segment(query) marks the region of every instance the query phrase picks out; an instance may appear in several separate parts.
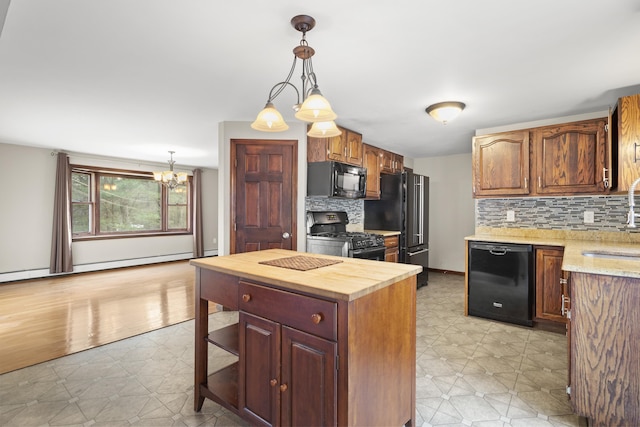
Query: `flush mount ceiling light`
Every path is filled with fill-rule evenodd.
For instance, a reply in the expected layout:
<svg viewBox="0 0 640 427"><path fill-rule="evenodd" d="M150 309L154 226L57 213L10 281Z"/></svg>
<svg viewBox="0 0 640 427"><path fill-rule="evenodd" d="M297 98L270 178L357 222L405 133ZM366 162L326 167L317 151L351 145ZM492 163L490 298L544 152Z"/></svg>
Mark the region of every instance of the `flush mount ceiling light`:
<svg viewBox="0 0 640 427"><path fill-rule="evenodd" d="M302 38L299 45L293 49L294 59L288 75L285 80L276 84L271 88L265 107L250 126L256 130L270 132L277 132L289 129L282 116L274 106L273 101L287 87L291 87L297 92L297 102L293 108L295 112L295 117L300 120L313 123L307 135L312 136L328 137L340 135L341 131L337 127L334 122L337 116L326 99L322 95L318 87L317 80L312 64L312 57L315 53L314 49L309 46L306 40L306 33L315 27L315 19L306 15L299 15L291 18L291 25L298 31L302 32ZM298 58L302 60L302 86L300 91L290 80L295 70ZM302 93L302 101L300 105Z"/></svg>
<svg viewBox="0 0 640 427"><path fill-rule="evenodd" d="M172 157L175 152L173 151L168 151L170 154L169 167L168 171L157 172L153 172L154 178L157 181L161 183L171 190L174 189L180 185L184 185L187 181L188 177L187 173L183 172L175 173L173 169L175 162Z"/></svg>
<svg viewBox="0 0 640 427"><path fill-rule="evenodd" d="M441 122L445 124L454 119L460 114L465 107L465 104L461 102L451 101L446 102L442 102L431 105L426 108L426 112L436 120Z"/></svg>

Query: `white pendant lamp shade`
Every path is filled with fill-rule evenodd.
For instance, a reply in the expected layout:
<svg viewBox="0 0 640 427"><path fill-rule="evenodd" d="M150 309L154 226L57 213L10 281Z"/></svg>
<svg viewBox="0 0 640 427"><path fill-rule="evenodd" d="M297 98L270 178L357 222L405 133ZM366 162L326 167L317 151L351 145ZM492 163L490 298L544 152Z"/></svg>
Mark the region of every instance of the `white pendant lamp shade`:
<svg viewBox="0 0 640 427"><path fill-rule="evenodd" d="M289 127L286 123L281 115L271 102L268 102L263 110L258 115L255 121L251 124L251 128L259 131L272 132L278 132L287 130Z"/></svg>
<svg viewBox="0 0 640 427"><path fill-rule="evenodd" d="M325 138L330 137L338 136L342 133L337 127L334 121L329 121L327 122L314 122L311 127L307 134L308 136L313 137Z"/></svg>
<svg viewBox="0 0 640 427"><path fill-rule="evenodd" d="M333 111L328 101L322 95L320 91L315 87L304 101L299 110L295 113L295 117L300 120L310 122L326 122L335 120L337 117L336 113Z"/></svg>
<svg viewBox="0 0 640 427"><path fill-rule="evenodd" d="M436 120L441 122L444 124L456 118L462 111L465 107L465 104L461 102L450 101L448 102L443 102L431 105L432 106L427 107L426 112Z"/></svg>

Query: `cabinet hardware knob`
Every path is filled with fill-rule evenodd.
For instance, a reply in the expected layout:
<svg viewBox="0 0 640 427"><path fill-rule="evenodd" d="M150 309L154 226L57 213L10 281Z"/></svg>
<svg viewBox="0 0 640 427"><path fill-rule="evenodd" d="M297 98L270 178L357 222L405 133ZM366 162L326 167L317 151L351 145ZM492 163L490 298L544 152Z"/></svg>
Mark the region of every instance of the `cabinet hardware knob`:
<svg viewBox="0 0 640 427"><path fill-rule="evenodd" d="M318 313L316 313L311 316L311 319L314 324L318 324L322 321L323 317L322 314Z"/></svg>
<svg viewBox="0 0 640 427"><path fill-rule="evenodd" d="M278 381L276 379L272 379L270 380L270 384L272 387L278 384L277 383Z"/></svg>
<svg viewBox="0 0 640 427"><path fill-rule="evenodd" d="M251 295L249 294L243 294L242 297L243 302L245 302L245 303L250 301L251 299Z"/></svg>
<svg viewBox="0 0 640 427"><path fill-rule="evenodd" d="M288 388L286 384L282 384L280 387L281 392L285 392L287 389Z"/></svg>

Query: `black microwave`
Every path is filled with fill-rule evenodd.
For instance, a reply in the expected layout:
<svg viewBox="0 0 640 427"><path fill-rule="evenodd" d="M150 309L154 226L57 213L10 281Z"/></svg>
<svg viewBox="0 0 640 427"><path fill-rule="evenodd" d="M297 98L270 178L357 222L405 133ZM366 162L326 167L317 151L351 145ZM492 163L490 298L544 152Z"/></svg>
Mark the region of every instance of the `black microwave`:
<svg viewBox="0 0 640 427"><path fill-rule="evenodd" d="M351 198L365 198L366 194L366 168L330 161L323 162L312 162L308 163L307 178L307 196L321 196Z"/></svg>

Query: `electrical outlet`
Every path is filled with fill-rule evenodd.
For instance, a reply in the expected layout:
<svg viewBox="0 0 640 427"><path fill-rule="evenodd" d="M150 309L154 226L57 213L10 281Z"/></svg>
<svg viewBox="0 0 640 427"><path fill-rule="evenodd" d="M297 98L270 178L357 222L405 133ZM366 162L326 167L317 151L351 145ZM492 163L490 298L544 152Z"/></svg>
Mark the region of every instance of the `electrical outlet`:
<svg viewBox="0 0 640 427"><path fill-rule="evenodd" d="M515 212L512 210L508 210L507 213L507 217L506 221L511 222L515 222Z"/></svg>
<svg viewBox="0 0 640 427"><path fill-rule="evenodd" d="M215 237L213 237L213 244L217 244L217 238Z"/></svg>
<svg viewBox="0 0 640 427"><path fill-rule="evenodd" d="M594 211L584 211L584 223L587 224L593 224L594 222Z"/></svg>

